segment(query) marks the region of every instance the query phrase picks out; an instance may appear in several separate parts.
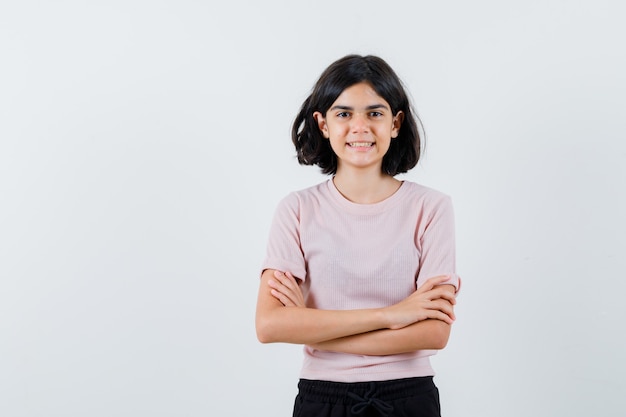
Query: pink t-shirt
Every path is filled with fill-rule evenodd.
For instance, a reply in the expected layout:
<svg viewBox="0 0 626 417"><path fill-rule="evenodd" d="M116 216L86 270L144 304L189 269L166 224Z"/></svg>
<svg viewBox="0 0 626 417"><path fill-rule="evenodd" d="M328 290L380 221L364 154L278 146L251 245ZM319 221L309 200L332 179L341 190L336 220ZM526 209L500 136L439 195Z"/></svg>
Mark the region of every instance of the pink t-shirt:
<svg viewBox="0 0 626 417"><path fill-rule="evenodd" d="M439 275L451 275L450 284L460 287L455 265L454 216L451 201L448 195L406 180L392 196L376 204L355 204L342 196L331 179L312 187L289 194L278 204L270 231L266 257L262 264L262 270L269 269L288 271L301 280L307 307L331 310L377 308L397 303L415 291L426 279ZM437 351L425 350L395 355L377 356L357 355L317 350L305 345L301 378L346 382L372 381L434 375L429 358Z"/></svg>

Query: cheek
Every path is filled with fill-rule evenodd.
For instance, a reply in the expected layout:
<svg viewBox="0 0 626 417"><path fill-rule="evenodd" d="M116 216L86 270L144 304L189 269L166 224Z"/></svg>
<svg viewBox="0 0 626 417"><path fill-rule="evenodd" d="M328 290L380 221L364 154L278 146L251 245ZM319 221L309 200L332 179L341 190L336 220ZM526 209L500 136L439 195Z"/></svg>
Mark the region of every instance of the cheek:
<svg viewBox="0 0 626 417"><path fill-rule="evenodd" d="M339 141L330 139L329 141L331 148L335 151L339 150L346 144L342 141Z"/></svg>
<svg viewBox="0 0 626 417"><path fill-rule="evenodd" d="M343 126L339 125L335 125L331 126L328 126L326 130L325 135L326 138L331 140L336 139L342 139L347 135L347 131Z"/></svg>

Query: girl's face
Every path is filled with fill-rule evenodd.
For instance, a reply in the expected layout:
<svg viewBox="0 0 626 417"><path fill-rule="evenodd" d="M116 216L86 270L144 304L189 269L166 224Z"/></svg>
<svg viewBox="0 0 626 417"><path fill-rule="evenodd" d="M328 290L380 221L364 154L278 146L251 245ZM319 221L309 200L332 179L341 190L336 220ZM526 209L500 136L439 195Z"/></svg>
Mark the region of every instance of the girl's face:
<svg viewBox="0 0 626 417"><path fill-rule="evenodd" d="M404 116L401 111L393 115L390 107L386 100L379 96L368 83L363 82L348 87L340 94L327 112L325 117L321 112L314 112L314 117L323 136L330 140L330 145L338 159L337 172L348 167L361 168L372 168L381 170L383 158L390 146L391 140L397 137Z"/></svg>

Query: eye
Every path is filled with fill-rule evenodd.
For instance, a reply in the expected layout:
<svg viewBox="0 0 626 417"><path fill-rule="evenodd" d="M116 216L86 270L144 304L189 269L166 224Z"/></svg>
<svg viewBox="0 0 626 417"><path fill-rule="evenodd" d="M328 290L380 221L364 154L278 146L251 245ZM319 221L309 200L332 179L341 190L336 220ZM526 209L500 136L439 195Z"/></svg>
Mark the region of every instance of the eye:
<svg viewBox="0 0 626 417"><path fill-rule="evenodd" d="M383 116L382 112L376 111L372 111L370 114L371 117L379 117Z"/></svg>
<svg viewBox="0 0 626 417"><path fill-rule="evenodd" d="M345 118L350 116L349 112L346 111L342 111L342 112L337 113L337 117L341 118Z"/></svg>

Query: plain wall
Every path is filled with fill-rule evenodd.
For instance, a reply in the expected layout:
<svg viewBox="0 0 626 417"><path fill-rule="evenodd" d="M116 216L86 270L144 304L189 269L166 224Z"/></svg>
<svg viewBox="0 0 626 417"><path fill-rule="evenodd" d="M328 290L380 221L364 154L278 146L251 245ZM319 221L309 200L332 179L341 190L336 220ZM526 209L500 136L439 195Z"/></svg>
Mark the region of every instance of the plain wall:
<svg viewBox="0 0 626 417"><path fill-rule="evenodd" d="M458 269L464 281L450 344L433 359L445 417L623 416L626 388L624 280L626 239L626 80L624 6L619 1L397 1L222 1L2 1L0 10L0 415L9 417L60 416L290 416L301 359L301 346L258 344L253 327L260 264L274 207L286 193L325 180L317 168L298 166L289 137L292 119L324 67L347 53L376 54L387 60L406 83L428 134L425 158L405 177L452 195L457 221Z"/></svg>

